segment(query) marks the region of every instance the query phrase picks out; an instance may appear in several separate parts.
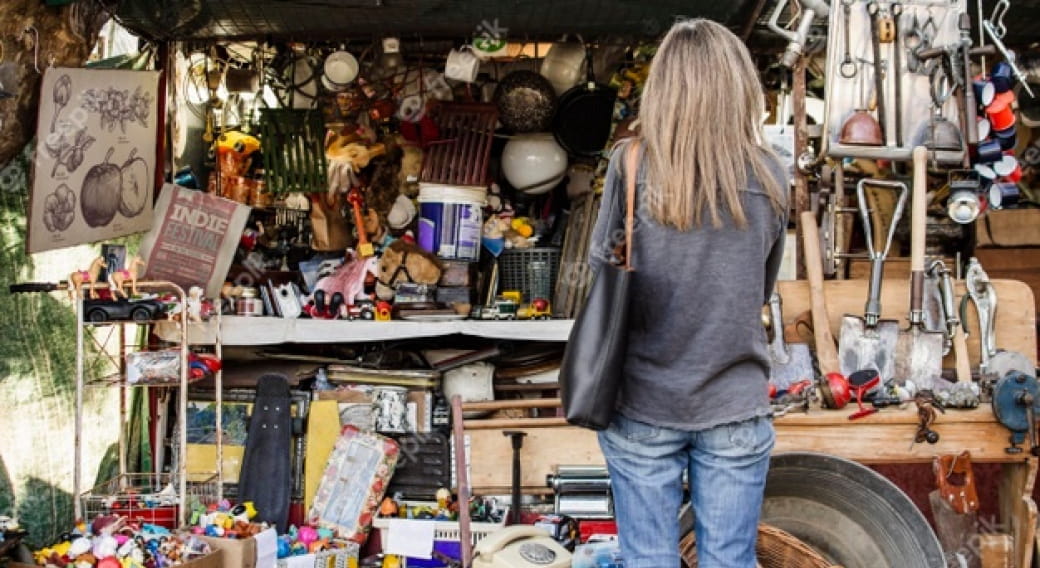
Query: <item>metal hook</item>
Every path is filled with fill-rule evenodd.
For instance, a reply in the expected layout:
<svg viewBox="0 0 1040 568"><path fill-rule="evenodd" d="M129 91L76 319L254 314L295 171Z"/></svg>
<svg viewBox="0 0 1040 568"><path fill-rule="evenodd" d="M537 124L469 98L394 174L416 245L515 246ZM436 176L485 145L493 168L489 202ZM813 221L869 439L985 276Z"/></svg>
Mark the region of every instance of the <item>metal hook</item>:
<svg viewBox="0 0 1040 568"><path fill-rule="evenodd" d="M26 26L23 30L23 34L32 34L34 38L33 42L34 44L34 69L38 74L42 74L39 65L39 31L33 26Z"/></svg>
<svg viewBox="0 0 1040 568"><path fill-rule="evenodd" d="M1002 39L1006 33L1006 27L1003 21L1003 19L1010 5L1009 0L999 0L996 4L988 21L991 23L997 36Z"/></svg>

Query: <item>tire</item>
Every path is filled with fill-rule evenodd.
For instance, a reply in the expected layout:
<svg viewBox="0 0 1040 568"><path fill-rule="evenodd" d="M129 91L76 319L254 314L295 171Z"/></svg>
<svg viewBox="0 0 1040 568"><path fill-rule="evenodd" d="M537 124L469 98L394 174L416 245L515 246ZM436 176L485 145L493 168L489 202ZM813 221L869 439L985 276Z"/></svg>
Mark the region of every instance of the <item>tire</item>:
<svg viewBox="0 0 1040 568"><path fill-rule="evenodd" d="M108 315L106 311L102 308L94 308L87 313L85 317L86 321L94 323L102 323L108 321Z"/></svg>
<svg viewBox="0 0 1040 568"><path fill-rule="evenodd" d="M144 307L138 307L131 311L131 319L135 322L147 322L153 319L150 310Z"/></svg>
<svg viewBox="0 0 1040 568"><path fill-rule="evenodd" d="M361 313L361 319L370 321L375 319L375 316L374 311L370 310L363 310Z"/></svg>

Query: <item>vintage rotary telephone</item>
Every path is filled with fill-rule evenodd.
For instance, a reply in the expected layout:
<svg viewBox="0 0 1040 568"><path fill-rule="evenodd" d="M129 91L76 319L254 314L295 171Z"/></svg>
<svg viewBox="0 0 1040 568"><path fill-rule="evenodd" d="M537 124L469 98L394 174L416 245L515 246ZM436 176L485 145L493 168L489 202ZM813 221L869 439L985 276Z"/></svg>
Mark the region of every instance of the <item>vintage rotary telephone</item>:
<svg viewBox="0 0 1040 568"><path fill-rule="evenodd" d="M553 539L545 529L531 525L512 525L490 534L478 543L474 550L473 568L528 568L533 567L556 568L565 568L571 566L571 553Z"/></svg>

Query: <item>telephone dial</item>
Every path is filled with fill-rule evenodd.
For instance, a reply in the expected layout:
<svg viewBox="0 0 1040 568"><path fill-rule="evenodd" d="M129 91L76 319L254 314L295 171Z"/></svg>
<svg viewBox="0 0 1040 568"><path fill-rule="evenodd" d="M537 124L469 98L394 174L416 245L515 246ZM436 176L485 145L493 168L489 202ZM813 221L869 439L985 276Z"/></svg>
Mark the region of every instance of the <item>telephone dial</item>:
<svg viewBox="0 0 1040 568"><path fill-rule="evenodd" d="M550 536L549 532L542 528L531 525L513 525L494 532L477 543L474 552L473 568L567 568L571 566L571 553Z"/></svg>

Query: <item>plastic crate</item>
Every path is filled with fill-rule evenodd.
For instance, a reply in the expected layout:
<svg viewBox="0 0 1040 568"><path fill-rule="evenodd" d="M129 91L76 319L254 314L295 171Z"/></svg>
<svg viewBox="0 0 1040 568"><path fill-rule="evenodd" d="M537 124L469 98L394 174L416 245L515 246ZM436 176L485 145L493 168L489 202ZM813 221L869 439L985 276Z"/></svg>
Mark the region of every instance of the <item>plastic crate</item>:
<svg viewBox="0 0 1040 568"><path fill-rule="evenodd" d="M525 301L530 301L536 298L543 298L551 301L560 266L560 249L551 247L536 247L523 249L506 249L498 258L500 283L499 292L507 290L521 290Z"/></svg>
<svg viewBox="0 0 1040 568"><path fill-rule="evenodd" d="M489 535L504 527L509 516L509 508L505 508L501 522L496 523L482 522L470 522L471 541L475 545ZM447 541L460 542L460 524L456 521L441 521L431 520L426 522L435 523L434 536L434 541ZM391 518L373 518L373 528L380 530L380 543L387 543L387 532L389 528Z"/></svg>
<svg viewBox="0 0 1040 568"><path fill-rule="evenodd" d="M100 484L81 494L82 509L87 519L93 519L100 515L118 515L125 516L132 520L159 525L171 529L176 529L181 524L179 516L180 505L176 480L169 474L150 474L130 473L120 475ZM211 474L189 476L186 495L187 505L190 509L202 508L217 501L218 490L216 476Z"/></svg>
<svg viewBox="0 0 1040 568"><path fill-rule="evenodd" d="M343 548L318 552L310 555L314 557L313 568L356 568L358 563L359 555L359 545L353 542L345 543ZM276 563L277 568L287 568L289 565L289 559L279 559Z"/></svg>

